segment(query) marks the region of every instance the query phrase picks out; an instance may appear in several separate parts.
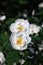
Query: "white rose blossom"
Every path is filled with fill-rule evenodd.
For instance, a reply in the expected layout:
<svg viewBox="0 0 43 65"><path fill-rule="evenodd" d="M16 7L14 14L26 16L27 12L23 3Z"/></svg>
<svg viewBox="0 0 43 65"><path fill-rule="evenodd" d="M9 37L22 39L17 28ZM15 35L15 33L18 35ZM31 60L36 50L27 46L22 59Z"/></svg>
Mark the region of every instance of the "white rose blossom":
<svg viewBox="0 0 43 65"><path fill-rule="evenodd" d="M43 8L43 2L39 4L39 7Z"/></svg>
<svg viewBox="0 0 43 65"><path fill-rule="evenodd" d="M29 34L38 33L40 31L40 27L34 24L30 24Z"/></svg>
<svg viewBox="0 0 43 65"><path fill-rule="evenodd" d="M1 16L0 15L0 20L3 21L7 18L6 17L5 15Z"/></svg>
<svg viewBox="0 0 43 65"><path fill-rule="evenodd" d="M0 53L0 62L1 64L6 60L3 53L1 51Z"/></svg>
<svg viewBox="0 0 43 65"><path fill-rule="evenodd" d="M29 32L29 24L28 20L21 19L17 19L14 24L13 22L10 27L10 31L13 33L14 32L18 32L22 31L25 32Z"/></svg>
<svg viewBox="0 0 43 65"><path fill-rule="evenodd" d="M31 37L29 37L29 24L28 20L21 19L17 19L14 24L13 22L10 27L10 30L12 33L10 37L10 41L13 48L17 50L23 50L27 49L28 43L32 42L31 41Z"/></svg>
<svg viewBox="0 0 43 65"><path fill-rule="evenodd" d="M17 33L12 33L10 37L10 41L13 48L17 50L25 50L27 47L28 43L32 42L31 41L31 36L30 38L28 34L27 36L24 32L19 32L19 34Z"/></svg>

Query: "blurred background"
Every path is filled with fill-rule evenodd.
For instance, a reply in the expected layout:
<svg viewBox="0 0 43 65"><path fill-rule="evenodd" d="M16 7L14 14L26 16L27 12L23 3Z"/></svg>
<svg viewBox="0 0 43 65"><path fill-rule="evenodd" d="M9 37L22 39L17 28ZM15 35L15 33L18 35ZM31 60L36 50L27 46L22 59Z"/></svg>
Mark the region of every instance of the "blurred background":
<svg viewBox="0 0 43 65"><path fill-rule="evenodd" d="M34 10L38 12L42 9L39 7L39 4L43 2L43 0L0 0L0 15L4 14L8 17L16 17L18 14L18 17L22 15L24 13L25 13L30 17L32 14L33 9ZM42 4L42 6L43 6L43 5Z"/></svg>
<svg viewBox="0 0 43 65"><path fill-rule="evenodd" d="M25 59L26 62L22 65L43 65L43 24L42 26L43 22L43 0L0 0L0 52L1 50L4 54L6 59L6 63L5 61L6 65L21 65L18 61L20 58L23 59L21 58ZM31 43L28 48L30 48L22 52L24 55L20 54L21 52L18 51L13 49L11 45L8 43L10 43L9 38L11 34L10 30L9 32L9 28L11 24L12 23L18 18L21 18L28 19L30 23L34 23L40 26L41 26L41 31L37 34L39 35L34 38L35 34L31 35L32 39L33 43L34 41L34 46L32 42L32 46ZM2 15L3 16L5 17L3 19ZM37 48L39 47L42 49ZM28 59L27 57L28 55ZM2 17L2 20L1 18Z"/></svg>

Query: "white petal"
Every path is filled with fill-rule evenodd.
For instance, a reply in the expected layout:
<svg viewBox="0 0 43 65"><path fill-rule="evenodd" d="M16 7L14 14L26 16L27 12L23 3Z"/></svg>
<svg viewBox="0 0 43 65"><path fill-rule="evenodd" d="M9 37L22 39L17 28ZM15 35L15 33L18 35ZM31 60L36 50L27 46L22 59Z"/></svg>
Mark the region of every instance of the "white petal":
<svg viewBox="0 0 43 65"><path fill-rule="evenodd" d="M26 27L30 27L28 26L30 25L28 20L24 20L24 24Z"/></svg>
<svg viewBox="0 0 43 65"><path fill-rule="evenodd" d="M1 52L0 53L0 61L2 64L5 60L4 54Z"/></svg>
<svg viewBox="0 0 43 65"><path fill-rule="evenodd" d="M31 41L31 37L28 37L28 42L26 43L30 43Z"/></svg>
<svg viewBox="0 0 43 65"><path fill-rule="evenodd" d="M15 23L12 23L10 26L10 31L13 33L15 29Z"/></svg>
<svg viewBox="0 0 43 65"><path fill-rule="evenodd" d="M15 23L16 22L23 22L25 20L23 19L16 19Z"/></svg>

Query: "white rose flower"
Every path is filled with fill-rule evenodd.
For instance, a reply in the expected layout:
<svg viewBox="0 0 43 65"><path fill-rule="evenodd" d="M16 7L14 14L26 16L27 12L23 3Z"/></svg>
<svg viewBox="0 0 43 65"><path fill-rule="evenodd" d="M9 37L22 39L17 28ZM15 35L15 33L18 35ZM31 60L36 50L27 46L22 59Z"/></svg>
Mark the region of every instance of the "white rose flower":
<svg viewBox="0 0 43 65"><path fill-rule="evenodd" d="M17 19L14 24L13 22L10 27L10 31L13 33L14 32L21 32L19 31L29 32L29 24L28 20L21 19Z"/></svg>
<svg viewBox="0 0 43 65"><path fill-rule="evenodd" d="M43 2L39 4L39 7L43 8Z"/></svg>
<svg viewBox="0 0 43 65"><path fill-rule="evenodd" d="M25 50L27 47L28 43L32 42L31 41L31 37L27 36L24 32L21 32L17 33L12 33L10 37L10 41L13 48L17 50Z"/></svg>
<svg viewBox="0 0 43 65"><path fill-rule="evenodd" d="M0 53L0 63L2 64L5 60L4 54L1 52Z"/></svg>
<svg viewBox="0 0 43 65"><path fill-rule="evenodd" d="M4 15L0 17L0 20L3 21L6 19L6 16Z"/></svg>
<svg viewBox="0 0 43 65"><path fill-rule="evenodd" d="M34 24L30 24L29 34L38 33L40 31L40 27Z"/></svg>

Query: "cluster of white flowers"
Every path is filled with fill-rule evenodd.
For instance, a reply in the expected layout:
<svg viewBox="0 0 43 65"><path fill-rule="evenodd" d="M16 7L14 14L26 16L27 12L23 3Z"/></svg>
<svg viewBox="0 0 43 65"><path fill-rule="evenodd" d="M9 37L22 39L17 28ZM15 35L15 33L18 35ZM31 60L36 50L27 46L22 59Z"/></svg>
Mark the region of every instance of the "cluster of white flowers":
<svg viewBox="0 0 43 65"><path fill-rule="evenodd" d="M3 53L1 51L0 54L0 64L4 63L5 59L6 60Z"/></svg>
<svg viewBox="0 0 43 65"><path fill-rule="evenodd" d="M28 20L21 19L17 19L14 24L13 22L10 27L10 30L12 33L10 37L10 41L13 48L17 50L25 50L30 42L31 42L31 37L29 35L34 33L38 33L40 29L40 27L38 27L38 26L34 24L30 24Z"/></svg>

